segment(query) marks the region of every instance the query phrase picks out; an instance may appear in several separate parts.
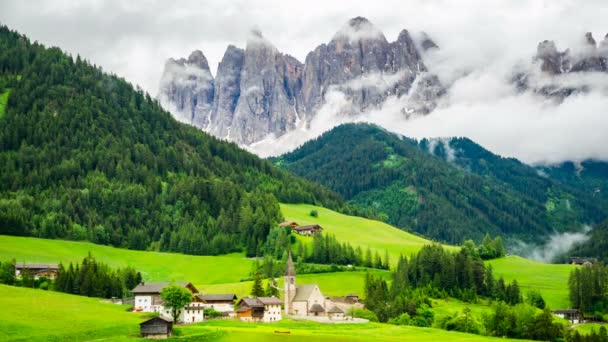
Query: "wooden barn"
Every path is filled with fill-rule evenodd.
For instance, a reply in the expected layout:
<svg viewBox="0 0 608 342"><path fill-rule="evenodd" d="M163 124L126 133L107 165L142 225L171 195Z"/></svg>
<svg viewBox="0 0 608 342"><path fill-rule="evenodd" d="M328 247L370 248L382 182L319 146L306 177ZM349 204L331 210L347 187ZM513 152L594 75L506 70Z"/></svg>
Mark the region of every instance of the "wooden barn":
<svg viewBox="0 0 608 342"><path fill-rule="evenodd" d="M173 323L171 320L161 317L155 317L151 319L144 322L140 323L140 330L141 336L145 338L156 339L165 339L172 336Z"/></svg>
<svg viewBox="0 0 608 342"><path fill-rule="evenodd" d="M296 233L301 235L305 235L309 236L315 234L313 233L321 232L323 229L320 225L316 224L312 224L314 225L297 226L299 227L292 228L292 231Z"/></svg>

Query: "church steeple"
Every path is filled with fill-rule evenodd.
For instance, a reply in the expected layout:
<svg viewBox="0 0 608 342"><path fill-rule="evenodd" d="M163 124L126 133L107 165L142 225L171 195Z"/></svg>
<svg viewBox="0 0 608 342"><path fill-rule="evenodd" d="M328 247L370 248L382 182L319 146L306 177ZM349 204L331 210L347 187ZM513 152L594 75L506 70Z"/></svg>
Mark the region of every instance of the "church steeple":
<svg viewBox="0 0 608 342"><path fill-rule="evenodd" d="M292 302L296 294L297 289L296 284L296 274L294 264L292 258L291 252L289 249L288 256L287 265L284 278L284 297L285 303L284 307L286 315L293 314Z"/></svg>
<svg viewBox="0 0 608 342"><path fill-rule="evenodd" d="M295 269L292 258L291 251L289 251L288 254L287 266L285 275L287 276L291 276L295 277Z"/></svg>

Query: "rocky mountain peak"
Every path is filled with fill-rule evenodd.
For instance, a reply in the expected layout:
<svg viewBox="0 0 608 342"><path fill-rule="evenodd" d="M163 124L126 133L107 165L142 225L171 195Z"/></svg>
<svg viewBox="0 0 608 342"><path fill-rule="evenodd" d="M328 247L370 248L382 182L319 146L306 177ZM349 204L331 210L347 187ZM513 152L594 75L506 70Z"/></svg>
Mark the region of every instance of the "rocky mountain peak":
<svg viewBox="0 0 608 342"><path fill-rule="evenodd" d="M426 32L422 32L420 38L420 45L421 47L424 52L435 49L439 49L439 47L429 36Z"/></svg>
<svg viewBox="0 0 608 342"><path fill-rule="evenodd" d="M200 69L209 70L209 67L208 62L202 51L198 50L194 50L189 56L187 60L188 63L196 66L200 68Z"/></svg>
<svg viewBox="0 0 608 342"><path fill-rule="evenodd" d="M592 47L596 47L597 44L595 39L594 39L592 34L591 32L587 32L585 35L585 39L587 43L588 44L594 46Z"/></svg>
<svg viewBox="0 0 608 342"><path fill-rule="evenodd" d="M367 19L363 17L356 17L349 20L334 36L332 41L341 40L348 40L351 44L357 42L368 40L386 40L382 32Z"/></svg>

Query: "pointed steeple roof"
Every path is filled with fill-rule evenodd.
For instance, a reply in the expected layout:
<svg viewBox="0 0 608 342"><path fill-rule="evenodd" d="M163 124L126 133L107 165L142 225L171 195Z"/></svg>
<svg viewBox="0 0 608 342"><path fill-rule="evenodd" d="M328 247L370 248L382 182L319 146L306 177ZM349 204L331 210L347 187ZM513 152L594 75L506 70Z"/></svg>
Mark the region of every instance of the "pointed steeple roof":
<svg viewBox="0 0 608 342"><path fill-rule="evenodd" d="M288 276L296 276L295 269L292 258L291 251L288 251L288 255L287 266L285 275Z"/></svg>

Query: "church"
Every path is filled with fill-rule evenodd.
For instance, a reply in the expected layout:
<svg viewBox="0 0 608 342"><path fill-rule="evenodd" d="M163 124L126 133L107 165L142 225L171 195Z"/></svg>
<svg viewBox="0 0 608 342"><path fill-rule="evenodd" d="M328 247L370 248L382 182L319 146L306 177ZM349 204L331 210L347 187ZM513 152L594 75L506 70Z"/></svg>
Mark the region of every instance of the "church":
<svg viewBox="0 0 608 342"><path fill-rule="evenodd" d="M344 312L335 306L332 301L328 300L322 293L317 284L296 285L296 273L291 254L289 252L284 282L284 298L285 304L284 306L286 315L303 316L333 316L337 311ZM333 306L330 308L327 306Z"/></svg>

